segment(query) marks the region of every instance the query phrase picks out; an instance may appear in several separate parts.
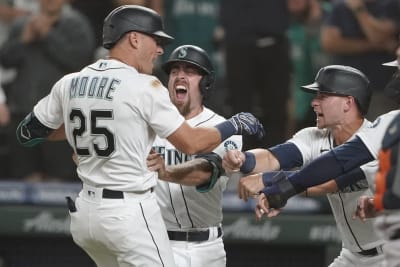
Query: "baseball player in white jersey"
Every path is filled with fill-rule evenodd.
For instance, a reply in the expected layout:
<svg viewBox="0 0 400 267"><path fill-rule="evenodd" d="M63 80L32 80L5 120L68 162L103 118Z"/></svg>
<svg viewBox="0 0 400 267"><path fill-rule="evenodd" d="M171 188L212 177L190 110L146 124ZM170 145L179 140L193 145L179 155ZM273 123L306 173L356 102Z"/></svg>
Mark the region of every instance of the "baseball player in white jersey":
<svg viewBox="0 0 400 267"><path fill-rule="evenodd" d="M285 143L266 150L257 149L246 152L248 158L252 153L257 161L257 168L265 170L276 170L281 169L290 170L296 167L306 166L309 162L351 138L354 134L371 125L364 117L368 110L371 94L368 79L359 71L350 67L333 65L322 68L317 74L315 83L301 87L305 91L317 94L311 104L317 116L317 127L312 127L301 130ZM340 254L329 267L360 266L381 266L383 259L382 246L384 242L375 234L372 219L363 222L351 219L356 206L358 198L363 195L372 195L365 177L373 174L376 170L376 162L372 162L369 166L364 166L365 172L359 169L346 177L342 177L317 187L308 188L307 195L327 194L342 240L342 249ZM242 178L240 182L240 197L246 198L259 192L269 183L272 176L258 174ZM237 169L241 166L234 163L237 156L244 158L246 156L237 152L229 152L224 159L224 165L228 170ZM352 179L356 182L350 186L342 186L342 179ZM240 167L245 170L249 165L245 164ZM278 214L276 210L270 216Z"/></svg>
<svg viewBox="0 0 400 267"><path fill-rule="evenodd" d="M207 181L198 186L187 186L159 180L155 191L169 235L176 263L181 267L191 266L196 267L217 267L226 266L226 255L222 238L222 193L226 187L228 176L214 177L215 181ZM175 49L171 54L168 60L162 67L169 76L168 88L171 100L185 118L188 124L194 127L203 126L213 126L225 120L225 119L203 105L203 99L209 95L214 83L214 71L210 58L204 50L196 46L190 45L184 45ZM166 165L174 165L177 172L184 168L183 162L192 161L191 169L201 169L201 161L197 161L193 156L184 154L177 149L168 140L157 137L154 146L155 151L163 156ZM231 136L213 151L221 158L228 149L242 149L242 140L241 136Z"/></svg>
<svg viewBox="0 0 400 267"><path fill-rule="evenodd" d="M71 218L71 231L74 241L86 251L99 267L122 266L175 266L174 260L167 233L153 190L157 181L156 174L146 168L146 158L152 147L156 135L166 139L182 151L189 154L211 151L227 138L235 134L253 134L261 136L265 133L256 118L248 113L240 113L214 127L191 127L180 114L169 98L168 92L155 77L150 75L157 57L163 53L163 45L173 39L163 31L162 18L154 10L134 5L116 7L105 19L103 29L103 46L110 51L108 59L101 59L78 72L64 76L53 87L49 95L39 101L32 111L20 124L17 130L17 137L22 145L31 146L43 141L63 124L66 137L78 158L77 169L78 174L83 183L83 187L75 203L69 198L69 206Z"/></svg>

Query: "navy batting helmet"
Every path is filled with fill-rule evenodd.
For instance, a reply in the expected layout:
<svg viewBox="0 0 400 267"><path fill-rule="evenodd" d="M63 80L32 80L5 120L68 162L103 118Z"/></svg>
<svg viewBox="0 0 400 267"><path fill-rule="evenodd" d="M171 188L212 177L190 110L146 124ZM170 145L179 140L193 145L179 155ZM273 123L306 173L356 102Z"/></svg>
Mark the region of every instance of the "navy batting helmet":
<svg viewBox="0 0 400 267"><path fill-rule="evenodd" d="M115 9L105 18L103 26L103 48L109 49L119 40L121 39L123 35L131 31L135 31L145 33L158 38L162 43L162 45L166 44L173 40L173 38L165 33L162 19L158 13L151 9L142 6L134 5L123 5Z"/></svg>
<svg viewBox="0 0 400 267"><path fill-rule="evenodd" d="M200 82L200 91L205 98L213 87L215 79L213 66L211 61L206 51L201 48L197 46L191 45L183 45L176 48L171 54L169 58L162 66L165 73L169 74L171 70L173 63L178 62L184 62L189 63L196 66L204 74Z"/></svg>
<svg viewBox="0 0 400 267"><path fill-rule="evenodd" d="M367 77L360 71L352 67L339 65L330 65L320 69L316 76L315 81L313 84L306 85L301 87L305 92L316 93L318 92L332 94L346 96L353 96L361 113L365 115L368 111L372 93L369 84L370 83Z"/></svg>

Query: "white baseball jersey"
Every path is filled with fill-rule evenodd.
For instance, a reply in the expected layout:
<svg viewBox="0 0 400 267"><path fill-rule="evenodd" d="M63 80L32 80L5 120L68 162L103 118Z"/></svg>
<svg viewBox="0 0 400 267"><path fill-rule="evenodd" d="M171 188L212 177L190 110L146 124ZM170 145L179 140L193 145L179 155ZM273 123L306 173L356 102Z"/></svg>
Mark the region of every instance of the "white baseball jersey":
<svg viewBox="0 0 400 267"><path fill-rule="evenodd" d="M136 69L116 60L100 60L85 68L80 72L67 75L55 84L49 96L41 100L34 108L34 112L39 120L45 125L54 129L65 123L65 128L68 141L78 155L79 162L77 170L79 176L84 183L94 186L123 191L141 191L146 190L156 185L156 174L147 170L146 158L150 151L156 135L166 138L172 133L183 123L184 119L170 100L168 92L155 77L138 73Z"/></svg>
<svg viewBox="0 0 400 267"><path fill-rule="evenodd" d="M157 184L156 173L148 170L146 160L157 134L165 139L183 123L184 119L170 100L168 92L156 77L138 73L136 69L116 60L100 60L86 67L80 72L66 75L54 85L50 94L39 102L34 108L34 112L41 123L55 130L64 122L68 141L78 156L78 174L83 183L83 187L76 201L76 211L71 212L71 231L74 241L84 249L99 266L176 266L165 226L162 222L162 216L154 194L149 190ZM120 191L118 197L108 197L104 189Z"/></svg>
<svg viewBox="0 0 400 267"><path fill-rule="evenodd" d="M372 126L368 127L357 133L357 136L361 139L372 155L376 160L378 157L378 153L382 146L382 141L388 126L392 121L400 112L400 110L395 110L384 114L380 116L373 122Z"/></svg>
<svg viewBox="0 0 400 267"><path fill-rule="evenodd" d="M204 229L214 226L220 226L222 221L222 193L226 187L228 177L222 175L211 191L203 193L199 193L194 186L184 186L159 180L158 185L155 190L162 214L168 230L181 230ZM167 165L174 165L191 160L193 156L185 154L179 151L170 143L165 139L157 137L154 146L156 152L163 155ZM225 120L225 119L204 106L203 112L187 121L191 126L213 126ZM222 157L227 150L234 149L242 149L242 137L237 135L225 140L213 151Z"/></svg>
<svg viewBox="0 0 400 267"><path fill-rule="evenodd" d="M356 209L357 201L360 196L365 194L373 196L365 180L352 185L337 193L327 194L336 222L339 231L343 242L343 247L353 252L357 252L370 249L384 243L375 233L373 226L373 219L369 219L364 223L359 220L353 220L352 215ZM303 159L303 164L306 165L316 158L334 148L334 140L329 130L325 129L319 129L316 127L310 127L302 130L295 134L288 142L294 143L301 152ZM372 168L376 170L377 166L377 162L372 162L370 166L364 167L368 169ZM371 123L366 119L360 129L367 128ZM365 172L366 175L374 175L374 172Z"/></svg>

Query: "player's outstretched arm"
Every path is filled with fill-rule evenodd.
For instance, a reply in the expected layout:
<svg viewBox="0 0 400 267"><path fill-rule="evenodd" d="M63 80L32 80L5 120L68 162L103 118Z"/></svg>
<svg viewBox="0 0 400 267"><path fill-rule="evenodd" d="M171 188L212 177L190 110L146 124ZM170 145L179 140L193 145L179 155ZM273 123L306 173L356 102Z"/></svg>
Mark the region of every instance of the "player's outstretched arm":
<svg viewBox="0 0 400 267"><path fill-rule="evenodd" d="M227 173L235 172L239 171L245 174L256 173L267 170L274 171L280 169L280 164L277 158L267 149L258 148L243 152L236 150L232 150L228 151L224 156L223 161L223 166Z"/></svg>
<svg viewBox="0 0 400 267"><path fill-rule="evenodd" d="M335 180L330 180L320 185L314 186L306 189L305 195L308 196L322 196L327 194L328 193L332 193L337 192L339 188L338 187Z"/></svg>
<svg viewBox="0 0 400 267"><path fill-rule="evenodd" d="M374 158L360 138L357 137L353 139L329 152L324 154L313 161L298 172L287 178L288 186L290 185L290 191L296 194L305 191L307 188L321 184L340 176L367 162L374 160ZM279 191L275 186L275 188L267 189L275 193Z"/></svg>
<svg viewBox="0 0 400 267"><path fill-rule="evenodd" d="M167 140L175 146L179 150L187 154L194 154L210 152L215 148L223 141L233 135L253 135L262 138L265 134L264 129L259 120L249 113L238 113L227 120L213 127L192 127L185 122L173 133L167 137Z"/></svg>
<svg viewBox="0 0 400 267"><path fill-rule="evenodd" d="M275 185L278 184L281 180L286 179L287 176L292 175L295 171L271 171L269 172L259 173L240 178L238 189L239 198L245 200L246 202L248 198L253 198L259 195L263 190Z"/></svg>

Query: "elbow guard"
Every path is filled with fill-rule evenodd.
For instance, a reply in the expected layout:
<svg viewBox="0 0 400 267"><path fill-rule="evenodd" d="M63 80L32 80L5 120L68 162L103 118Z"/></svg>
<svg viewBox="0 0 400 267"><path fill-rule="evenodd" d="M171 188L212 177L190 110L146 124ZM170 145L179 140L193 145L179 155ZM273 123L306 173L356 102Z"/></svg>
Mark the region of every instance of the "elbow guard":
<svg viewBox="0 0 400 267"><path fill-rule="evenodd" d="M34 113L32 112L26 116L21 122L18 126L16 132L17 138L20 144L24 146L31 147L41 143L45 141L48 136L54 129L49 128L45 126L36 118Z"/></svg>
<svg viewBox="0 0 400 267"><path fill-rule="evenodd" d="M224 170L222 167L222 161L221 157L217 154L213 152L209 153L196 155L196 158L202 158L207 160L211 167L211 175L209 181L203 184L196 186L196 190L199 192L204 193L210 191L214 186L218 180L220 176L224 174Z"/></svg>

